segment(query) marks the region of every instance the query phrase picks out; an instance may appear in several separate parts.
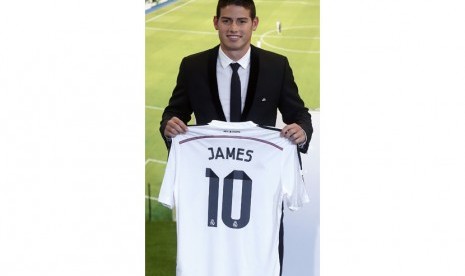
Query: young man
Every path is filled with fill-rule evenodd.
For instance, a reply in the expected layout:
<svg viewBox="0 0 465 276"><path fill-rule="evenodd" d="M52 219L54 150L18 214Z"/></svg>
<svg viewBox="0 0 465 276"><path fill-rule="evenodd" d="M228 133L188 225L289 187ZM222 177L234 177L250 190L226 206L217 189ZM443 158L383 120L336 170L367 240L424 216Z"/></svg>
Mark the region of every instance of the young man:
<svg viewBox="0 0 465 276"><path fill-rule="evenodd" d="M294 80L291 68L286 57L267 51L263 50L251 45L252 32L256 30L259 23L253 0L219 0L216 13L213 19L213 24L219 35L220 45L208 50L184 58L181 63L176 85L173 91L169 104L163 112L160 131L168 146L170 138L187 131L186 125L194 112L197 124L206 124L213 120L230 121L230 89L232 70L230 63L240 63L238 71L241 88L241 114L240 121L251 121L260 125L275 126L278 109L286 125L282 130L282 134L299 146L301 152L307 152L313 130L310 115L298 93L298 88Z"/></svg>
<svg viewBox="0 0 465 276"><path fill-rule="evenodd" d="M286 125L281 131L281 135L287 138L297 145L302 153L306 153L308 149L313 130L310 115L298 93L298 88L294 80L292 70L286 57L256 47L250 44L252 33L257 29L259 22L253 0L219 0L213 24L219 35L220 45L213 48L184 58L181 63L175 88L162 116L160 131L168 148L173 137L187 131L187 124L190 120L193 112L197 124L207 124L213 120L226 121L251 121L257 124L267 126L276 126L277 112L279 110ZM239 63L237 71L240 83L240 110L239 119L233 119L232 90L233 63ZM279 254L281 265L283 248L282 237L282 219L281 221Z"/></svg>

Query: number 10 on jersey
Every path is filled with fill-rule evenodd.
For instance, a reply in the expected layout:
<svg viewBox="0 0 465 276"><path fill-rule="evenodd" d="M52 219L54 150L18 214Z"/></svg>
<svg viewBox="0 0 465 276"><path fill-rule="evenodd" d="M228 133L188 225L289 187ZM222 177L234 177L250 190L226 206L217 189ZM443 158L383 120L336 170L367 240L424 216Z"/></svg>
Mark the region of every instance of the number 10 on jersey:
<svg viewBox="0 0 465 276"><path fill-rule="evenodd" d="M252 181L248 175L242 170L234 170L223 179L222 211L222 220L225 225L233 229L239 229L244 227L248 224L250 217L251 198L252 186ZM214 173L212 169L208 168L206 170L206 175L209 179L208 215L208 227L217 227L218 215L219 187L219 177ZM242 189L241 204L240 219L236 219L232 218L233 190L233 186L234 180L241 180Z"/></svg>

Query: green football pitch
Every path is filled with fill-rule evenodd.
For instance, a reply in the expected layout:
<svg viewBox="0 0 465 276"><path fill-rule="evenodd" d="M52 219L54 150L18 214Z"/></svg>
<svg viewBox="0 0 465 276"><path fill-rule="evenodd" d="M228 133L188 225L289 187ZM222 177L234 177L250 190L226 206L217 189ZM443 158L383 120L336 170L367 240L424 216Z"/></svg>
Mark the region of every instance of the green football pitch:
<svg viewBox="0 0 465 276"><path fill-rule="evenodd" d="M175 239L175 228L171 225L166 225L172 218L171 210L163 207L156 201L163 176L168 153L158 130L163 109L167 104L174 87L181 59L185 56L214 47L220 42L213 26L213 19L216 9L217 0L177 0L146 15L146 38L145 51L146 63L145 67L146 131L145 141L146 167L145 186L147 200L145 210L147 223L146 230L146 275L175 275L174 264L170 262L155 262L153 251L161 251L175 254L171 248L176 243L162 243L163 239L153 238L162 236L169 240ZM320 15L319 0L285 1L255 1L259 25L252 37L252 44L288 57L300 94L308 108L316 111L320 106L320 33L319 29ZM277 20L282 23L282 32L278 35L276 25ZM175 262L174 256L168 256L168 260Z"/></svg>

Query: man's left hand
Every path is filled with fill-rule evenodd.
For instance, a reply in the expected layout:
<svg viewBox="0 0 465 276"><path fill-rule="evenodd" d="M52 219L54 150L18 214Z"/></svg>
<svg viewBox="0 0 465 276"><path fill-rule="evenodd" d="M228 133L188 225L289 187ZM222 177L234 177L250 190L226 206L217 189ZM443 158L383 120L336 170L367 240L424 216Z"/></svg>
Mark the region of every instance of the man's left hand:
<svg viewBox="0 0 465 276"><path fill-rule="evenodd" d="M306 133L298 124L294 123L293 124L287 125L283 128L281 132L281 136L285 137L292 141L295 144L300 145L306 142Z"/></svg>

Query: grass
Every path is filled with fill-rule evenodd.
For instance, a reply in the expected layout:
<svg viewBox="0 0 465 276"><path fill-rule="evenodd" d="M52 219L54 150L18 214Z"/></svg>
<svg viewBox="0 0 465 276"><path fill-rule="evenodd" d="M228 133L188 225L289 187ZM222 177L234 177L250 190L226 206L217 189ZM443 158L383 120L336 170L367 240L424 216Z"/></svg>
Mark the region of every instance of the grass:
<svg viewBox="0 0 465 276"><path fill-rule="evenodd" d="M176 258L176 226L175 222L167 221L162 221L160 222L146 222L145 229L145 235L146 250L145 255L146 276L175 276Z"/></svg>

